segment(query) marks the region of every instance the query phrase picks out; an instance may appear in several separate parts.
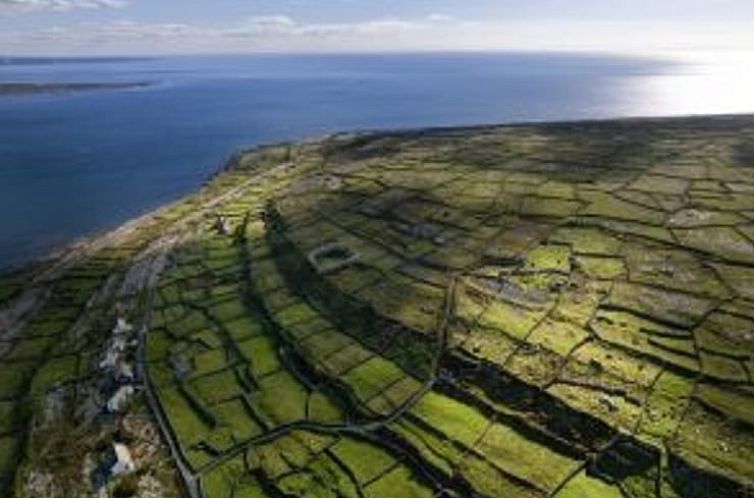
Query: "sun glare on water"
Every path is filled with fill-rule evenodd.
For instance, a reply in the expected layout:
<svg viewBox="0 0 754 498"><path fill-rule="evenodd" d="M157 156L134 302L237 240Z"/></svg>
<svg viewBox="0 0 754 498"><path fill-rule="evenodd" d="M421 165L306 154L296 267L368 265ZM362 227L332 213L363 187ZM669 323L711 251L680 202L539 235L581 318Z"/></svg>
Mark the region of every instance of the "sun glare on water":
<svg viewBox="0 0 754 498"><path fill-rule="evenodd" d="M660 74L641 76L631 82L637 114L646 115L726 114L754 112L754 53L750 52L686 54L676 59L679 63L671 64L668 71Z"/></svg>

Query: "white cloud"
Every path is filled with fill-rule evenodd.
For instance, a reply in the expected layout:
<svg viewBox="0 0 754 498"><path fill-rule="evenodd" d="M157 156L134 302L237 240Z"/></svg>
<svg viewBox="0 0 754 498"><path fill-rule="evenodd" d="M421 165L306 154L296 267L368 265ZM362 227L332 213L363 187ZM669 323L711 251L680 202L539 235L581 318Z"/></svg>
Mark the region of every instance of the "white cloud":
<svg viewBox="0 0 754 498"><path fill-rule="evenodd" d="M455 21L455 18L446 14L438 13L433 13L427 16L427 20L434 23L449 23Z"/></svg>
<svg viewBox="0 0 754 498"><path fill-rule="evenodd" d="M143 23L132 21L119 21L102 24L88 23L67 24L41 30L8 28L0 30L0 53L103 54L148 54L275 51L306 52L458 50L500 50L589 51L635 53L653 53L671 51L754 49L754 38L747 23L712 23L682 24L666 21L644 22L616 22L539 20L535 22L498 20L480 21L466 21L439 14L417 18L392 18L343 23L308 23L283 15L252 17L230 24ZM89 3L96 0L10 0L15 2L63 2L67 5ZM9 0L0 0L0 5L7 5ZM97 0L111 3L117 0Z"/></svg>
<svg viewBox="0 0 754 498"><path fill-rule="evenodd" d="M116 9L125 7L128 3L126 0L0 0L0 12L9 10L14 11L31 11L42 10L65 11L76 9Z"/></svg>
<svg viewBox="0 0 754 498"><path fill-rule="evenodd" d="M253 27L262 28L284 29L296 26L298 24L291 17L283 15L272 15L270 16L258 16L247 19L246 24Z"/></svg>
<svg viewBox="0 0 754 498"><path fill-rule="evenodd" d="M264 37L285 39L304 38L316 39L318 38L356 35L367 36L381 35L420 29L422 24L417 22L395 19L374 20L349 23L300 23L287 16L266 16L250 18L240 26L220 32L225 37L257 39Z"/></svg>

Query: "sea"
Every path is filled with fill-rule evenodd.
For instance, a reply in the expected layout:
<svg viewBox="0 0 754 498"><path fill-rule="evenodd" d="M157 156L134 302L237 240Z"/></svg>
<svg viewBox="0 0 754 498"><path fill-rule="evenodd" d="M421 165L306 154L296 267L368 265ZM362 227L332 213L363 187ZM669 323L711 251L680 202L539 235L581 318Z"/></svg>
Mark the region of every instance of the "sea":
<svg viewBox="0 0 754 498"><path fill-rule="evenodd" d="M112 83L149 82L150 86L126 89L28 95L0 96L0 268L15 268L80 238L107 230L194 190L237 149L345 131L644 116L744 113L754 112L754 74L746 57L699 56L619 56L599 54L521 53L425 53L417 54L282 55L278 54L191 56L127 59L0 59L0 83Z"/></svg>

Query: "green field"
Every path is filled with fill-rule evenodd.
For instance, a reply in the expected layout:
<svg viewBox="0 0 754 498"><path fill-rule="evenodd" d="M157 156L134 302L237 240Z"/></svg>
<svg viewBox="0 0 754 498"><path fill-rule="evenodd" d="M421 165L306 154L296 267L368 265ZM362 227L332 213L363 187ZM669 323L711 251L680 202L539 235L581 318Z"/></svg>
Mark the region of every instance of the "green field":
<svg viewBox="0 0 754 498"><path fill-rule="evenodd" d="M127 309L132 322L144 325L143 343L128 354L147 373L126 413L153 418L173 453L159 442L160 479L166 496L178 496L180 479L205 498L279 497L734 498L754 496L754 161L754 120L748 116L531 125L347 135L250 151L193 195L145 223L141 230L54 278L48 300L28 317L15 335L0 338L0 485L19 498L29 495L41 473L60 483L121 433L111 428L124 414L84 422L81 407L91 389L103 389L98 368L117 309ZM2 282L6 306L19 296L18 273ZM147 279L137 280L140 259L161 255ZM66 451L52 440L84 433L83 442ZM105 292L108 282L134 282L129 293ZM56 399L70 417L47 423ZM49 470L70 453L72 465ZM137 488L150 467L142 460ZM217 229L221 214L231 230ZM68 496L84 496L80 483Z"/></svg>

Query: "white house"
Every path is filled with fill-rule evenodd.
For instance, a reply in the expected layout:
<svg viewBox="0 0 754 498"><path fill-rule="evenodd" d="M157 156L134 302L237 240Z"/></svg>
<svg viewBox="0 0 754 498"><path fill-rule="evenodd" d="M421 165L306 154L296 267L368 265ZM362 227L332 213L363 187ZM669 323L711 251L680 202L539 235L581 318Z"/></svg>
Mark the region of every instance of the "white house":
<svg viewBox="0 0 754 498"><path fill-rule="evenodd" d="M133 326L129 324L126 320L122 318L118 318L115 326L113 330L113 334L125 334L129 333L133 330Z"/></svg>
<svg viewBox="0 0 754 498"><path fill-rule="evenodd" d="M129 450L128 447L120 443L113 443L113 453L115 458L115 462L111 468L111 475L113 477L134 472L136 468Z"/></svg>
<svg viewBox="0 0 754 498"><path fill-rule="evenodd" d="M119 353L111 349L106 352L104 359L99 363L99 368L103 370L114 368L118 361Z"/></svg>
<svg viewBox="0 0 754 498"><path fill-rule="evenodd" d="M130 385L125 385L120 387L107 403L107 408L109 412L113 413L117 413L123 410L131 397L135 391L134 387Z"/></svg>
<svg viewBox="0 0 754 498"><path fill-rule="evenodd" d="M103 359L99 364L100 369L105 370L114 369L119 361L121 354L126 351L129 345L125 338L121 336L117 336L111 340L111 341Z"/></svg>

